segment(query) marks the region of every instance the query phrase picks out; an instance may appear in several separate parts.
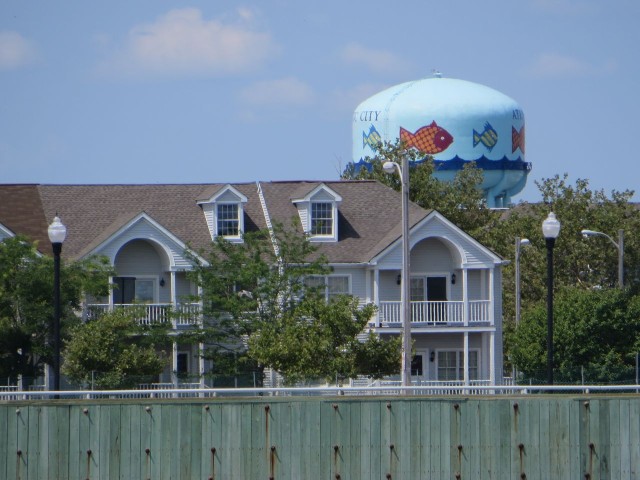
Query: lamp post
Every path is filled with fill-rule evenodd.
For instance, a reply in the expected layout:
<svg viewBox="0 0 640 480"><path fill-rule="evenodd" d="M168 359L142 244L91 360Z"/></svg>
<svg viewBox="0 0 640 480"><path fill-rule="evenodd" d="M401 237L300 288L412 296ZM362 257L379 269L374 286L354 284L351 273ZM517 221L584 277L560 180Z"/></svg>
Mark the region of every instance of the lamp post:
<svg viewBox="0 0 640 480"><path fill-rule="evenodd" d="M618 285L620 289L624 288L624 230L620 229L618 231L618 241L617 243L608 235L602 232L584 229L580 233L586 238L593 236L601 236L606 238L615 246L618 251Z"/></svg>
<svg viewBox="0 0 640 480"><path fill-rule="evenodd" d="M61 305L60 298L60 256L62 248L62 244L66 237L66 228L61 222L57 214L48 228L48 235L51 242L54 256L54 323L53 328L54 342L53 377L54 375L53 391L60 391L60 327Z"/></svg>
<svg viewBox="0 0 640 480"><path fill-rule="evenodd" d="M525 238L516 237L515 240L515 304L516 310L515 315L516 327L520 324L521 302L521 295L520 288L521 284L520 277L520 261L521 247L526 246L530 244L529 240Z"/></svg>
<svg viewBox="0 0 640 480"><path fill-rule="evenodd" d="M542 232L546 240L547 254L547 381L548 385L553 385L553 249L555 245L555 241L559 234L561 225L552 211L542 223Z"/></svg>
<svg viewBox="0 0 640 480"><path fill-rule="evenodd" d="M402 348L402 369L401 374L402 386L410 386L411 382L411 317L410 294L410 262L409 239L409 170L407 157L403 155L401 167L398 163L388 161L383 164L384 171L388 173L393 173L396 168L400 174L402 189L402 259L401 284L402 328L403 333Z"/></svg>

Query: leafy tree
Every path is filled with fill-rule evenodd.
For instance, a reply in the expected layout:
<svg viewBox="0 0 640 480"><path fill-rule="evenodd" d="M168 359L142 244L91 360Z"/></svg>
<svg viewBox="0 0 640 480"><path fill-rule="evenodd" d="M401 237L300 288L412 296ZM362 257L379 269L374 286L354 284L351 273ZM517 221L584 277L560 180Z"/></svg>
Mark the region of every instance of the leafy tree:
<svg viewBox="0 0 640 480"><path fill-rule="evenodd" d="M152 380L159 375L167 364L168 356L162 349L168 346L168 324L140 325L135 319L136 313L119 309L101 315L98 319L76 325L72 330L64 348L62 371L73 382L90 384L99 389L121 389L134 387L139 383Z"/></svg>
<svg viewBox="0 0 640 480"><path fill-rule="evenodd" d="M399 370L399 339L384 341L372 334L362 343L358 337L375 311L375 307L371 304L359 308L357 298L344 296L327 303L323 297L307 292L305 298L281 316L270 320L263 321L256 333L249 338L249 354L262 363L270 366L282 374L288 381L292 382L308 378L352 378L362 374L377 378Z"/></svg>
<svg viewBox="0 0 640 480"><path fill-rule="evenodd" d="M0 242L0 378L8 378L15 382L18 375L31 378L41 375L44 365L52 362L53 354L51 337L53 330L53 258L39 255L34 246L23 237L12 237ZM108 294L108 278L112 270L105 258L92 258L77 262L61 262L61 336L66 336L69 326L78 321L76 313L81 306L83 295L88 294L99 296Z"/></svg>
<svg viewBox="0 0 640 480"><path fill-rule="evenodd" d="M631 290L609 289L585 290L579 287L565 287L558 293L554 302L554 374L559 382L574 382L580 378L580 367L584 367L590 382L617 382L630 379L628 375L633 371L635 356L640 347L640 296ZM546 341L547 325L546 305L540 303L523 315L522 322L514 333L511 351L512 360L525 375L542 381L545 377L547 357Z"/></svg>
<svg viewBox="0 0 640 480"><path fill-rule="evenodd" d="M585 228L606 233L617 241L617 230L622 229L626 232L624 249L625 257L625 284L635 292L638 285L638 267L640 260L640 251L638 241L632 233L640 229L640 213L630 201L634 192L628 191L623 192L613 191L609 196L603 191L591 191L588 180L578 179L572 186L566 174L536 182L542 197L541 203L520 204L507 213L500 224L487 232L486 243L506 258L514 260L514 237L529 238L531 245L522 249L520 262L523 317L529 309L546 308L547 265L545 240L542 235L541 224L551 210L563 224L554 249L554 285L557 292L569 286L589 291L617 288L617 272L618 266L617 249L605 238L583 238L579 232ZM503 269L503 301L505 336L505 354L512 357L512 348L515 341L514 307L515 301L514 265L513 261ZM546 340L546 330L541 333Z"/></svg>
<svg viewBox="0 0 640 480"><path fill-rule="evenodd" d="M209 250L200 253L206 264L193 257L196 266L191 276L201 287L205 318L210 321L198 331L185 334L185 338L202 342L207 345L205 356L214 363L214 375L232 375L244 372L259 365L280 371L291 378L343 375L352 376L365 371L357 367L359 358L366 354L389 356L389 345L365 342L366 347L355 346L356 338L374 311L371 305L360 308L355 300L348 297L327 304L305 280L310 276L330 273L326 260L294 225L286 228L281 225L275 225L272 232L265 231L245 233L242 243L231 243L221 238L213 242ZM394 354L399 358L399 347Z"/></svg>
<svg viewBox="0 0 640 480"><path fill-rule="evenodd" d="M401 190L401 181L397 173L387 174L382 167L385 161L390 161L401 164L402 158L406 157L410 165L409 184L409 192L410 200L424 208L437 210L458 226L473 236L482 236L488 225L497 222L499 214L486 207L484 193L480 187L483 181L483 171L477 168L474 163L466 164L463 169L457 172L451 181L442 181L434 178L435 165L431 156L423 157L416 149L408 148L399 140L394 143L387 142L379 143L376 149L376 155L365 159L370 165L370 169L360 168L357 172L353 163L347 165L341 176L344 179L370 179L377 180L399 191Z"/></svg>

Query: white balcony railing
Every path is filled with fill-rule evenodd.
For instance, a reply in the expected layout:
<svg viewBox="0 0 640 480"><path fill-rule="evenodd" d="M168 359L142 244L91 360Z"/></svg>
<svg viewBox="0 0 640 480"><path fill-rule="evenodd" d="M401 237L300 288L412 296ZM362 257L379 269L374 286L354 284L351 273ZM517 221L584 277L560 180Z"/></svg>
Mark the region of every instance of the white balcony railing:
<svg viewBox="0 0 640 480"><path fill-rule="evenodd" d="M411 323L423 325L452 325L457 326L464 325L465 321L464 316L464 301L420 301L418 302L411 302ZM468 302L469 308L468 324L492 323L492 318L490 312L490 300L473 300ZM381 325L396 324L401 323L401 313L402 305L400 301L381 301L379 307L379 321Z"/></svg>
<svg viewBox="0 0 640 480"><path fill-rule="evenodd" d="M196 303L188 303L175 305L169 304L90 304L86 306L85 315L86 320L91 320L96 318L104 312L116 309L125 309L135 314L137 322L144 325L150 325L156 323L170 322L175 326L188 326L198 324L200 320L200 305Z"/></svg>

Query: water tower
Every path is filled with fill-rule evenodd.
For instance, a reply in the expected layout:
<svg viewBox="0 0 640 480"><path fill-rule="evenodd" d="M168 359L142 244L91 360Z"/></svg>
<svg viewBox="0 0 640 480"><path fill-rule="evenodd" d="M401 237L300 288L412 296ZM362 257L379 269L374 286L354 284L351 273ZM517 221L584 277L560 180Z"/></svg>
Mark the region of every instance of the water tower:
<svg viewBox="0 0 640 480"><path fill-rule="evenodd" d="M353 118L353 161L357 168L368 167L365 158L375 156L374 146L381 141L395 142L399 138L426 156L430 155L434 158L436 179L447 181L453 179L455 175L466 163L473 162L483 171L484 179L482 186L486 196L487 204L490 208L503 208L509 206L512 197L524 188L532 164L525 162L525 142L524 113L521 107L511 98L491 88L464 80L444 78L437 74L433 77L396 85L374 95L357 106Z"/></svg>

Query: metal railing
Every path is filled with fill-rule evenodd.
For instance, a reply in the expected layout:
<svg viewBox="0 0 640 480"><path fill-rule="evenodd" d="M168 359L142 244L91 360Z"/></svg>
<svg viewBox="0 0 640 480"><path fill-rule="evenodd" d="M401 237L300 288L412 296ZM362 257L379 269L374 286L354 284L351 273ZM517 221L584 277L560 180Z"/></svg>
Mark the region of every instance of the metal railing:
<svg viewBox="0 0 640 480"><path fill-rule="evenodd" d="M585 395L621 393L638 394L640 390L640 385L530 385L526 386L477 384L473 385L444 385L436 384L404 386L380 384L382 385L356 386L282 387L264 388L167 388L123 390L86 390L64 391L0 391L0 401L37 400L50 400L56 397L63 400L82 399L171 398L249 397L256 396L350 396L373 395L454 396L504 396L558 393L577 395Z"/></svg>
<svg viewBox="0 0 640 480"><path fill-rule="evenodd" d="M123 309L136 315L136 319L140 324L147 325L158 323L170 322L177 326L188 326L198 324L200 320L201 308L199 304L194 303L172 305L174 304L90 304L85 307L85 320L92 320L97 318L106 312L116 309Z"/></svg>
<svg viewBox="0 0 640 480"><path fill-rule="evenodd" d="M412 324L430 325L455 325L457 326L465 324L464 311L465 301L415 301L411 303L411 320ZM490 300L473 300L468 302L469 308L468 324L483 323L492 323L492 318L490 314ZM401 323L401 313L402 305L400 301L381 301L379 308L379 316L381 325L396 324Z"/></svg>

